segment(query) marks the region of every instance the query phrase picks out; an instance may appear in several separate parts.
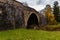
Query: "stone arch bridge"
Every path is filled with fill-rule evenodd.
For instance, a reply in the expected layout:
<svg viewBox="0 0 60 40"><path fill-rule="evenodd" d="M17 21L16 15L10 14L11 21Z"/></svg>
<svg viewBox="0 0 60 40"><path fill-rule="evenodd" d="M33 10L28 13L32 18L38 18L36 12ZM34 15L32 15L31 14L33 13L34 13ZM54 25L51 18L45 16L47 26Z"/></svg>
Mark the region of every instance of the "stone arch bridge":
<svg viewBox="0 0 60 40"><path fill-rule="evenodd" d="M39 12L38 13L35 9L25 6L21 3L15 0L0 0L0 29L6 29L15 28L13 29L22 27L25 28L30 28L27 26L32 25L36 24L34 25L40 25L41 23L41 18Z"/></svg>

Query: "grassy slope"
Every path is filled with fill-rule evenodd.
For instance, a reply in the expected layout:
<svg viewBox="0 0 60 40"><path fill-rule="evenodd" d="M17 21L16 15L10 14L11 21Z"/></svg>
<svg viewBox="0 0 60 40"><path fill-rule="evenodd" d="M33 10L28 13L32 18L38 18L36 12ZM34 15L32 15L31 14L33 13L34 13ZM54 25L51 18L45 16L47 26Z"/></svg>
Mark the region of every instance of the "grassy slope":
<svg viewBox="0 0 60 40"><path fill-rule="evenodd" d="M21 29L15 29L17 30L12 30L4 31L0 32L0 40L60 40L60 32L59 31L55 31L51 32L52 31L47 32L49 31L37 30L33 30Z"/></svg>

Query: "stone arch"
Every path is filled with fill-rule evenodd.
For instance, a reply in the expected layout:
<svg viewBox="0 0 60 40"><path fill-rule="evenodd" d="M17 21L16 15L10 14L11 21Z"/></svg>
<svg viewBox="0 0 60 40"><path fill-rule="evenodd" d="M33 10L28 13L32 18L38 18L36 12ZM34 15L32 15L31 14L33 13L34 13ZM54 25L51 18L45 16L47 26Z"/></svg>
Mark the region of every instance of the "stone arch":
<svg viewBox="0 0 60 40"><path fill-rule="evenodd" d="M27 22L27 28L35 28L30 26L34 25L38 25L39 23L39 19L37 14L33 13L29 15Z"/></svg>

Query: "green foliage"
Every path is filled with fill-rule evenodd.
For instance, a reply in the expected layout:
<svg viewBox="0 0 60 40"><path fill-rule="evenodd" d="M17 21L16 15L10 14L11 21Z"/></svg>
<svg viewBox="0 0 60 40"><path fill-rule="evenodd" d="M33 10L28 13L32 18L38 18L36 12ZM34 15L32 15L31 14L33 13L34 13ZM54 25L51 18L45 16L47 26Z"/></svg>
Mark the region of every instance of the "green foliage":
<svg viewBox="0 0 60 40"><path fill-rule="evenodd" d="M55 1L54 4L55 6L58 5L58 1Z"/></svg>
<svg viewBox="0 0 60 40"><path fill-rule="evenodd" d="M55 16L55 19L58 23L60 21L59 18L59 11L58 2L56 1L55 0L54 5L53 11L54 10L53 12Z"/></svg>

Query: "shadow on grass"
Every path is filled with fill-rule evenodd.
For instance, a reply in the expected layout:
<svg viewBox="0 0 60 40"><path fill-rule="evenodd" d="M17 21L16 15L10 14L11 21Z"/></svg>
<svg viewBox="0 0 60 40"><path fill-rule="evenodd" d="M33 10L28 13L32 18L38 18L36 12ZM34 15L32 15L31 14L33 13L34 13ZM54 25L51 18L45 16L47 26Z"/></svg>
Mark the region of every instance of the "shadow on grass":
<svg viewBox="0 0 60 40"><path fill-rule="evenodd" d="M60 31L60 27L42 27L39 29L46 31Z"/></svg>
<svg viewBox="0 0 60 40"><path fill-rule="evenodd" d="M50 27L45 26L41 27L37 28L39 27L35 27L32 29L23 28L23 29L29 30L39 30L50 31L60 31L60 26L58 27L52 27L54 26ZM12 28L8 29L0 29L0 31L4 31L11 30L15 30ZM22 28L16 28L17 29L22 29Z"/></svg>

